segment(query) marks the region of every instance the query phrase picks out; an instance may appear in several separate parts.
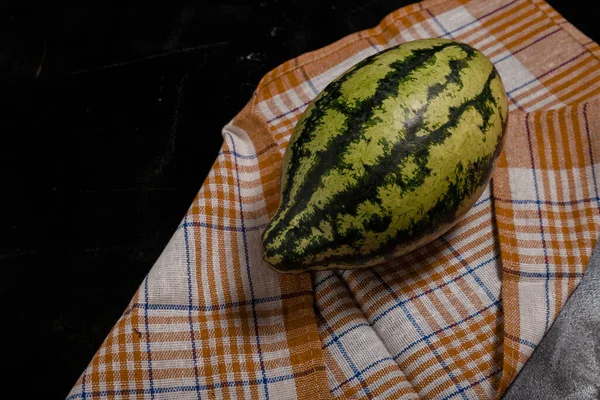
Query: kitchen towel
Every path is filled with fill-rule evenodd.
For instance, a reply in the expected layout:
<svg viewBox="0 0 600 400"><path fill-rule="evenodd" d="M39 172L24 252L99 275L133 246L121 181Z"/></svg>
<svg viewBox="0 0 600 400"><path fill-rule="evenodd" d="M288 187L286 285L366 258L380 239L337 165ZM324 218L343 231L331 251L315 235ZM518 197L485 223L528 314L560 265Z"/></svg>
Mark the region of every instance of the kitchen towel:
<svg viewBox="0 0 600 400"><path fill-rule="evenodd" d="M452 398L483 399L501 397L544 337L583 276L600 230L600 60L600 48L542 0L428 0L395 10L373 28L350 35L326 47L291 60L264 75L246 106L222 129L223 144L211 170L173 236L126 309L72 389L67 399L115 398L182 399L195 398L308 399ZM397 44L425 37L444 37L463 41L482 51L494 62L504 82L509 99L510 113L506 144L489 187L466 216L449 233L421 249L379 268L281 276L262 262L260 235L278 205L281 160L294 125L311 100L331 81L363 58Z"/></svg>
<svg viewBox="0 0 600 400"><path fill-rule="evenodd" d="M503 400L529 399L534 400L595 400L600 399L600 242L597 243L583 279L567 302L549 330L504 395Z"/></svg>

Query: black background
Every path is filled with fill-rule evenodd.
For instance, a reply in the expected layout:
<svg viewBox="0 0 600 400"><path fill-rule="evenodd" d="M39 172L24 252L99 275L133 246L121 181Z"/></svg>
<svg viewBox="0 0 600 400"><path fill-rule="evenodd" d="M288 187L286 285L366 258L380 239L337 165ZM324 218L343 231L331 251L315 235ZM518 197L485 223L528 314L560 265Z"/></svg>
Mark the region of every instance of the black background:
<svg viewBox="0 0 600 400"><path fill-rule="evenodd" d="M131 297L167 243L208 173L222 142L221 128L245 105L262 75L286 60L328 44L348 34L376 25L386 14L412 2L384 0L358 1L287 1L266 0L172 3L121 2L118 7L95 1L60 7L55 3L41 7L23 1L1 8L0 19L0 150L2 222L0 226L0 299L2 306L2 362L10 368L1 392L16 388L15 398L64 398L130 301ZM549 1L562 15L591 38L600 41L597 25L600 18L599 8L587 9L581 2Z"/></svg>

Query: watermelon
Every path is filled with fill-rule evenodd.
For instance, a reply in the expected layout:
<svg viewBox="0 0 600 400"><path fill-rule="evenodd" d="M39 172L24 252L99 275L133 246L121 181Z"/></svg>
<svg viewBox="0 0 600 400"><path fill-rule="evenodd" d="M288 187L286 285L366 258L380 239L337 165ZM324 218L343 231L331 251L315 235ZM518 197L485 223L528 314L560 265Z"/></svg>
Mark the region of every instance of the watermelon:
<svg viewBox="0 0 600 400"><path fill-rule="evenodd" d="M501 77L492 62L479 51L462 42L443 39L424 39L404 43L377 53L359 62L325 87L304 111L294 129L283 157L279 206L262 233L263 259L270 268L283 273L298 273L313 270L360 268L376 266L414 250L434 240L452 228L480 197L488 183L503 145L508 115L507 97Z"/></svg>

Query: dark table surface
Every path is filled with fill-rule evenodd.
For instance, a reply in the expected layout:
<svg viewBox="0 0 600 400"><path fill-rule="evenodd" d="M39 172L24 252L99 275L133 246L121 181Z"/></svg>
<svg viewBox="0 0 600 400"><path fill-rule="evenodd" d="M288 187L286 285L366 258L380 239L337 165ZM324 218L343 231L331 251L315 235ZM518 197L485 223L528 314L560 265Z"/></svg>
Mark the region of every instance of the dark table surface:
<svg viewBox="0 0 600 400"><path fill-rule="evenodd" d="M0 26L1 171L3 183L0 253L0 300L3 307L4 348L1 359L10 367L4 381L17 392L16 398L64 398L129 302L136 289L169 240L207 174L222 143L221 128L246 104L261 77L280 63L378 23L387 13L412 2L386 0L233 1L151 5L140 2L123 2L117 7L98 2L81 2L73 6L32 6L33 2L14 2L14 6L2 6ZM580 2L548 1L574 25L598 42L600 9L586 9Z"/></svg>

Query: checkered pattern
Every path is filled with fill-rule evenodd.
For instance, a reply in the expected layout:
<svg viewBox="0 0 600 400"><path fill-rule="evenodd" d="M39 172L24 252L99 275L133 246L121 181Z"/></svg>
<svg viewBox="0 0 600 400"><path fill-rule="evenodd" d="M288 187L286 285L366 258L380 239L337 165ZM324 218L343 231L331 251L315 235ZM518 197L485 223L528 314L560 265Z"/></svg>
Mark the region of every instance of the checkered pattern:
<svg viewBox="0 0 600 400"><path fill-rule="evenodd" d="M504 332L504 378L501 388L505 388L527 360L534 348L548 329L581 279L600 230L600 119L598 115L599 100L593 100L555 110L517 114L510 133L512 146L508 147L502 156L494 178L494 204L503 264L502 294L505 299L512 299L513 307L505 307L505 319L512 322L506 324Z"/></svg>
<svg viewBox="0 0 600 400"><path fill-rule="evenodd" d="M251 101L223 130L223 145L210 173L174 235L115 326L70 393L68 399L115 398L184 399L191 398L316 399L398 398L473 399L499 398L523 366L582 277L600 230L600 99L600 48L540 0L428 0L391 12L377 27L356 33L326 47L282 64L262 78ZM490 185L472 209L449 233L428 245L386 265L363 270L323 272L293 276L274 273L261 260L260 234L279 203L280 164L292 129L307 105L329 82L358 61L385 48L422 37L446 37L464 41L483 51L497 66L511 102L507 142Z"/></svg>
<svg viewBox="0 0 600 400"><path fill-rule="evenodd" d="M276 190L274 179L279 173L278 163L271 161L280 154L269 142L261 139L265 123L248 114L225 128L223 147L198 195L171 240L139 289L131 303L70 394L69 399L98 398L270 398L274 399L327 398L318 388L327 386L326 376L314 313L310 278L280 276L263 265L260 244L260 235L276 205L269 198Z"/></svg>
<svg viewBox="0 0 600 400"><path fill-rule="evenodd" d="M401 375L415 398L493 398L502 372L502 336L504 320L501 300L501 262L495 242L493 212L488 189L468 215L449 234L425 247L382 267L336 273L316 273L318 282L315 286L318 309L322 317L318 321L326 359L332 358L328 364L330 388L334 398L380 398L370 393L380 385L384 387L395 374ZM364 339L373 346L370 336L378 337L378 352L365 350ZM337 287L344 287L348 292L347 296L331 298ZM388 362L393 366L393 374L383 372ZM347 303L354 303L356 310L349 314ZM389 393L383 391L381 398L387 398ZM375 381L368 386L363 383L368 380Z"/></svg>

